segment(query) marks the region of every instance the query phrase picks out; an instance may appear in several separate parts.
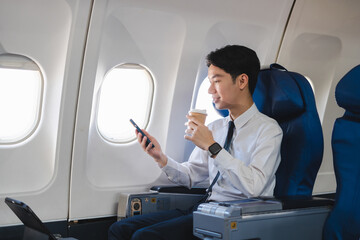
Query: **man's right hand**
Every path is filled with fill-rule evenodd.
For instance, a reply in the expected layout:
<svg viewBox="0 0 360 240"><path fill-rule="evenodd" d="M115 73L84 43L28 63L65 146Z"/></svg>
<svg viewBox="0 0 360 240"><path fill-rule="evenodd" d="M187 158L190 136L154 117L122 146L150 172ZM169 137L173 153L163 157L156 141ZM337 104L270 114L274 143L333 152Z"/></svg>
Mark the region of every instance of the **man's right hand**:
<svg viewBox="0 0 360 240"><path fill-rule="evenodd" d="M140 144L143 150L146 152L162 167L166 166L167 162L167 156L163 153L159 144L155 138L151 136L148 132L143 129L141 130L149 137L150 143L147 147L146 145L147 137L145 136L143 137L141 133L139 133L136 129L136 133L138 141ZM152 143L154 146L156 147L152 147Z"/></svg>

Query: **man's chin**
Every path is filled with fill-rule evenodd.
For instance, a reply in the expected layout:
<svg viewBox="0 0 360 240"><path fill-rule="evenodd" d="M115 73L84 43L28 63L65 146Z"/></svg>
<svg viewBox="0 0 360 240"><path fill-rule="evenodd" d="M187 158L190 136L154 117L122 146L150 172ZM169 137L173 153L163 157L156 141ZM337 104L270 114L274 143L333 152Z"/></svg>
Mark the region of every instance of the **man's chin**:
<svg viewBox="0 0 360 240"><path fill-rule="evenodd" d="M223 105L217 104L215 103L215 108L219 110L224 110L227 109L222 106Z"/></svg>

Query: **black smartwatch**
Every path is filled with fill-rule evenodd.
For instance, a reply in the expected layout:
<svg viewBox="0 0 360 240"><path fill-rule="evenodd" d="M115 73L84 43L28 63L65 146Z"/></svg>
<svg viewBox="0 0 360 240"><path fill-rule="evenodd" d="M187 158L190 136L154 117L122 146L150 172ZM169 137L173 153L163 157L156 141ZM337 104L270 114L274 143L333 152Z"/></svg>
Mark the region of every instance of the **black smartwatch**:
<svg viewBox="0 0 360 240"><path fill-rule="evenodd" d="M214 143L210 146L209 145L208 151L210 152L211 156L214 156L218 154L222 149L221 145L220 145L216 142Z"/></svg>

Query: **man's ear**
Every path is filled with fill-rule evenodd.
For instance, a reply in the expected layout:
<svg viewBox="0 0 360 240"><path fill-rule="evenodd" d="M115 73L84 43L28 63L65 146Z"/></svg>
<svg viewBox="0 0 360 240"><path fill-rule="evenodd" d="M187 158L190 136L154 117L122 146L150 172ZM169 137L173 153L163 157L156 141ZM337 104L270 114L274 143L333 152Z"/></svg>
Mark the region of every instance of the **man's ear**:
<svg viewBox="0 0 360 240"><path fill-rule="evenodd" d="M244 90L248 85L248 83L249 79L247 74L244 73L239 75L238 76L236 80L238 81L236 81L240 90Z"/></svg>

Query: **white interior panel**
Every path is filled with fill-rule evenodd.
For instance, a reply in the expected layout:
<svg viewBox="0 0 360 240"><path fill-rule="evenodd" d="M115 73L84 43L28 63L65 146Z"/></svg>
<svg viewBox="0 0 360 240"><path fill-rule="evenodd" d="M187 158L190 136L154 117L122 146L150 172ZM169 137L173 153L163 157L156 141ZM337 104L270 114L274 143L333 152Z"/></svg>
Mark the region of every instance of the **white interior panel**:
<svg viewBox="0 0 360 240"><path fill-rule="evenodd" d="M62 219L66 219L68 211L69 174L71 158L72 139L78 88L87 22L90 12L90 1L82 0L74 1L58 0L45 2L40 0L28 1L5 1L0 1L0 53L6 53L22 55L31 59L39 65L44 77L44 92L40 122L33 134L25 140L15 144L0 145L0 225L8 225L20 222L4 202L4 197L12 197L25 202L33 208L43 221Z"/></svg>
<svg viewBox="0 0 360 240"><path fill-rule="evenodd" d="M293 1L283 0L254 2L250 0L240 0L219 1L215 0L181 1L149 1L145 0L131 1L107 0L109 1L95 1L90 25L79 98L75 136L71 183L70 219L77 219L115 215L119 192L124 191L143 191L160 181L161 172L155 162L143 152L137 143L119 144L110 143L102 138L95 126L99 89L103 79L108 70L121 63L135 63L145 66L155 78L154 98L147 130L156 137L165 151L179 161L185 161L193 146L184 140L185 116L191 105L193 93L207 74L204 58L208 52L228 44L243 44L256 50L263 65L267 65L275 61L284 29Z"/></svg>
<svg viewBox="0 0 360 240"><path fill-rule="evenodd" d="M349 1L323 0L314 1L310 0L300 0L296 2L284 39L279 56L278 62L290 70L299 72L309 77L314 84L317 107L323 127L325 148L323 162L318 175L314 191L316 193L334 192L336 188L336 184L333 170L333 166L331 146L331 138L332 130L335 119L343 115L344 110L337 106L335 99L335 87L339 80L352 68L360 63L360 28L357 26L360 21L360 1L353 0Z"/></svg>

